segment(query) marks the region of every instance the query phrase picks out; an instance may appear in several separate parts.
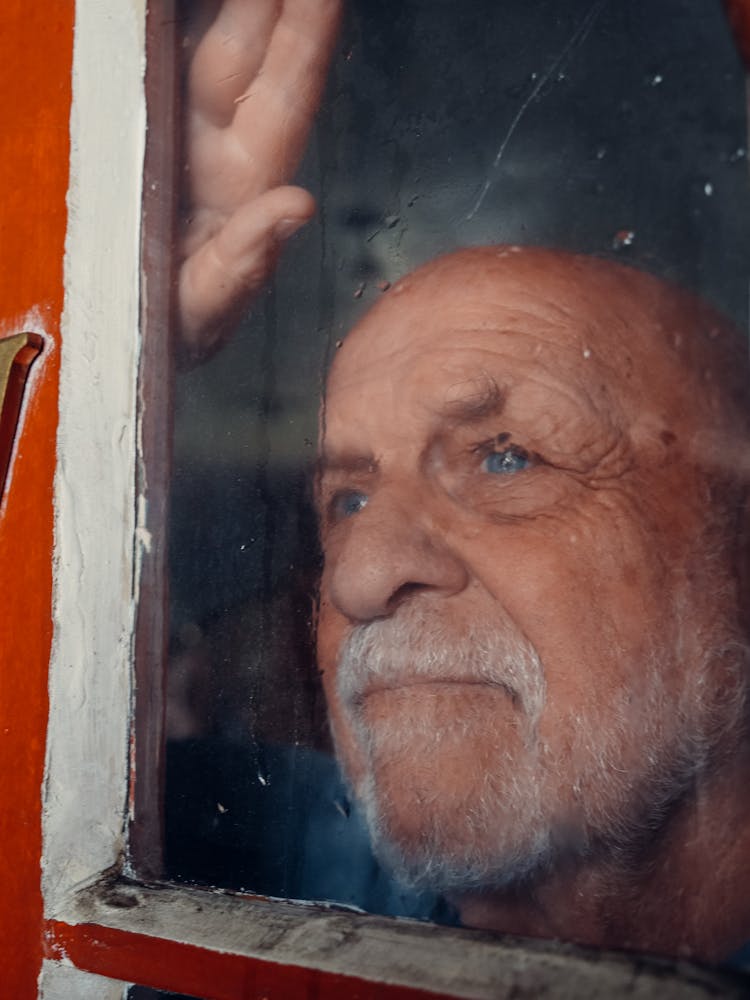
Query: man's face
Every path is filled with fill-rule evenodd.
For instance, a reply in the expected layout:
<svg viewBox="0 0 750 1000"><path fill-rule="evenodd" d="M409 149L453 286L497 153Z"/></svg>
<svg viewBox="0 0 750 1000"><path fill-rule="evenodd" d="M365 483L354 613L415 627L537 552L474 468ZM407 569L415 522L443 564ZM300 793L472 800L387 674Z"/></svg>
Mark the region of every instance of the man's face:
<svg viewBox="0 0 750 1000"><path fill-rule="evenodd" d="M692 456L712 406L695 402L698 389L680 354L682 344L649 319L648 302L660 288L652 279L562 256L505 249L457 254L399 283L344 343L330 378L323 419L319 504L325 557L318 638L320 661L338 755L366 809L377 847L405 878L442 889L508 884L548 862L593 851L600 842L630 844L696 774L733 685L722 650L733 634L722 608L731 582L709 509L708 487Z"/></svg>

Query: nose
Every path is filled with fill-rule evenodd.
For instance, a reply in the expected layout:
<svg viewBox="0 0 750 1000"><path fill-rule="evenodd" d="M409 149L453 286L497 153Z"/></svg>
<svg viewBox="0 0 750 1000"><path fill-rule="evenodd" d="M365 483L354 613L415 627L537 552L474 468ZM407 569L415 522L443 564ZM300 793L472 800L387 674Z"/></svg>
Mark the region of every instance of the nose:
<svg viewBox="0 0 750 1000"><path fill-rule="evenodd" d="M464 590L469 580L469 573L463 561L446 544L439 530L417 523L398 507L376 510L367 507L353 517L344 544L333 554L326 553L326 574L330 599L334 606L351 621L363 623L392 614L402 602L417 594L428 597L446 597Z"/></svg>

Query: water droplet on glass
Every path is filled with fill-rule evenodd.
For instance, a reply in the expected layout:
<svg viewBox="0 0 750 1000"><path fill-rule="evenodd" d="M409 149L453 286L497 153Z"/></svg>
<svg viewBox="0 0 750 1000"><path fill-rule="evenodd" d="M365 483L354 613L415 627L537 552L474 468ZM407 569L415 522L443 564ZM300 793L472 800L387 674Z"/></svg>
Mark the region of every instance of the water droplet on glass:
<svg viewBox="0 0 750 1000"><path fill-rule="evenodd" d="M350 804L346 798L338 798L334 800L334 805L337 810L345 819L349 818L351 810Z"/></svg>
<svg viewBox="0 0 750 1000"><path fill-rule="evenodd" d="M612 241L612 247L615 251L632 245L636 235L634 231L627 229L621 229L616 232Z"/></svg>
<svg viewBox="0 0 750 1000"><path fill-rule="evenodd" d="M713 195L714 190L712 182L706 182L704 186L704 191L705 195L709 197Z"/></svg>
<svg viewBox="0 0 750 1000"><path fill-rule="evenodd" d="M660 85L663 81L663 76L657 73L652 76L651 81L651 85L655 87Z"/></svg>

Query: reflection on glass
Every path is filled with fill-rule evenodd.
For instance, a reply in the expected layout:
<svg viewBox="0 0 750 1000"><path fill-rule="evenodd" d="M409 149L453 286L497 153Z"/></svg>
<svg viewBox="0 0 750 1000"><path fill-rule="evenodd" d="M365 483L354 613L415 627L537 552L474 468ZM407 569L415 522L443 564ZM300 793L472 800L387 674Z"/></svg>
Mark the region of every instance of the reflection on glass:
<svg viewBox="0 0 750 1000"><path fill-rule="evenodd" d="M562 917L557 898L580 892L586 877L604 894L598 851L620 899L649 863L650 836L723 749L711 737L729 719L709 699L688 740L665 720L695 716L698 694L655 665L706 639L672 632L677 576L715 580L700 613L726 626L713 646L737 668L737 623L722 605L732 581L709 560L689 559L685 542L716 533L708 512L672 510L672 498L700 492L684 463L717 471L719 431L741 432L743 383L724 320L657 282L591 260L631 264L686 287L744 327L748 249L742 76L721 11L698 0L666 0L644 7L603 2L477 2L465 8L433 0L369 3L352 2L334 47L327 88L298 178L319 200L318 216L295 236L249 316L215 357L178 378L173 489L166 844L170 877L282 896L331 901L365 909L603 944L722 957L727 945L673 928L638 934L620 911ZM314 654L315 590L322 566L312 482L322 386L337 355L322 422L328 461L321 478L322 535L326 558L319 640L325 699ZM493 244L506 249L457 257L403 286L398 279L441 253ZM361 794L353 797L334 762L324 698L332 707L339 752ZM705 757L673 774L660 750L666 740L682 766L688 743ZM250 113L263 87L262 74L231 100ZM513 655L489 632L489 620L515 625ZM736 517L735 472L717 508L723 523ZM631 470L646 460L673 470L677 453L682 472L639 477ZM196 319L187 354L220 337ZM591 255L587 263L516 247L554 247ZM486 335L499 326L514 335L501 359ZM196 37L209 26L216 4L196 7ZM635 476L621 505L606 484ZM376 861L363 815L382 828ZM374 304L377 310L342 348L346 332ZM188 252L207 216L189 218ZM624 426L638 438L631 455L618 436ZM738 396L718 403L709 379ZM734 674L727 666L720 692L727 696ZM678 591L689 608L697 594Z"/></svg>

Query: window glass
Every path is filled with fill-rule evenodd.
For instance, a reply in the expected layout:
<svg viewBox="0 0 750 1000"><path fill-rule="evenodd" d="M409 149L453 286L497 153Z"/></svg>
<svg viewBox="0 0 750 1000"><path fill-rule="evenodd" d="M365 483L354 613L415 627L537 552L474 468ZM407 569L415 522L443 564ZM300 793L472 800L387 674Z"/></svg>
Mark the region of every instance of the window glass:
<svg viewBox="0 0 750 1000"><path fill-rule="evenodd" d="M345 638L351 625L392 618L394 609L447 590L484 591L485 618L496 605L532 641L537 627L546 691L507 692L487 743L466 738L474 758L449 753L431 786L395 769L387 795L416 817L471 783L462 769L486 768L482 747L503 757L502 726L519 735L512 711L519 699L579 699L580 710L568 706L562 759L583 731L611 727L628 735L590 752L607 758L608 773L638 771L638 742L672 729L637 701L646 683L627 686L623 663L657 657L641 637L665 633L668 614L649 604L679 572L668 554L651 561L652 542L683 516L665 500L678 480L662 483L647 530L631 517L616 540L587 518L569 529L565 519L542 555L534 548L550 511L520 482L546 476L539 496L563 509L584 510L595 477L576 465L565 497L552 471L593 448L576 411L557 405L570 391L553 331L567 328L583 363L600 364L601 382L576 373L581 394L614 426L623 412L635 427L634 398L645 416L638 433L649 436L652 398L616 396L630 362L645 386L652 371L665 458L688 413L656 361L637 355L648 323L679 352L687 301L667 289L677 282L744 329L747 322L748 203L743 75L721 7L703 0L663 0L647 5L584 0L479 0L463 6L441 0L352 0L334 44L322 100L293 181L315 194L315 217L290 239L259 295L218 351L184 350L177 380L171 509L165 868L172 879L355 906L374 912L545 934L531 917L494 925L478 903L465 907L421 877L410 887L391 873L391 848L373 854L365 818L335 759L319 670L335 668L316 658L317 587L323 560L315 512L313 475L326 374L352 326L375 305L383 309L383 351L356 354L325 429L354 462L323 502L330 591L332 634ZM444 404L462 384L476 404L475 425L508 387L493 369L467 369L453 351L491 321L468 299L476 274L493 269L481 255L430 279L424 301L402 322L393 305L403 276L443 253L496 244L495 260L515 256L532 262L504 309L502 323L515 331L536 316L535 343L552 344L541 373L503 426L484 420L479 441L429 436L420 422L437 371L456 371L437 390ZM572 762L559 779L571 791L555 836L516 862L509 894L542 892L557 857L587 859L601 849L593 820L577 826L577 805L599 799L596 771ZM410 448L447 471L435 480L449 499L433 510L433 493L393 491L381 543L368 536L348 555L348 539L387 508L383 483L396 481ZM186 74L206 32L222 30L230 79L237 3L186 7ZM475 646L485 642L470 605L455 597L400 641L450 622ZM638 852L697 775L693 770L646 815L637 844L612 836L612 857ZM435 334L436 369L408 351L376 390L372 383L407 333L421 342ZM508 508L488 515L496 494L475 494L452 448L472 453L493 491L501 481ZM552 460L532 432L524 439L513 421L531 406L568 459ZM548 247L606 263L590 272L518 248ZM483 540L487 562L467 580L458 538ZM662 678L648 697L681 718L690 712ZM378 572L396 574L406 555L415 563L381 593L359 591ZM455 797L456 841L477 812L468 792ZM451 702L446 656L436 653L447 689L434 694L433 729ZM186 145L205 109L185 82ZM463 333L444 339L452 302L444 282L455 284ZM261 76L232 98L238 108L262 104ZM494 541L510 524L529 521L527 544ZM627 283L615 265L627 265L671 284ZM383 429L369 454L358 433L378 415ZM519 589L492 581L503 551ZM649 796L635 779L611 794L639 802ZM204 217L182 204L187 241ZM637 491L628 495L627 511L649 507ZM674 944L655 935L652 950L670 951ZM575 641L586 670L571 667ZM582 620L585 594L589 591L592 620ZM540 722L548 755L557 744ZM662 776L640 768L650 789ZM482 875L469 873L466 885L483 888ZM368 545L391 547L373 561ZM423 700L413 726L427 725ZM531 841L545 823L530 818ZM531 362L513 340L509 353ZM411 757L406 739L393 754ZM604 709L622 695L617 715ZM644 946L623 933L622 946ZM389 469L388 448L402 457ZM495 871L492 891L506 885ZM526 574L524 551L537 570Z"/></svg>

